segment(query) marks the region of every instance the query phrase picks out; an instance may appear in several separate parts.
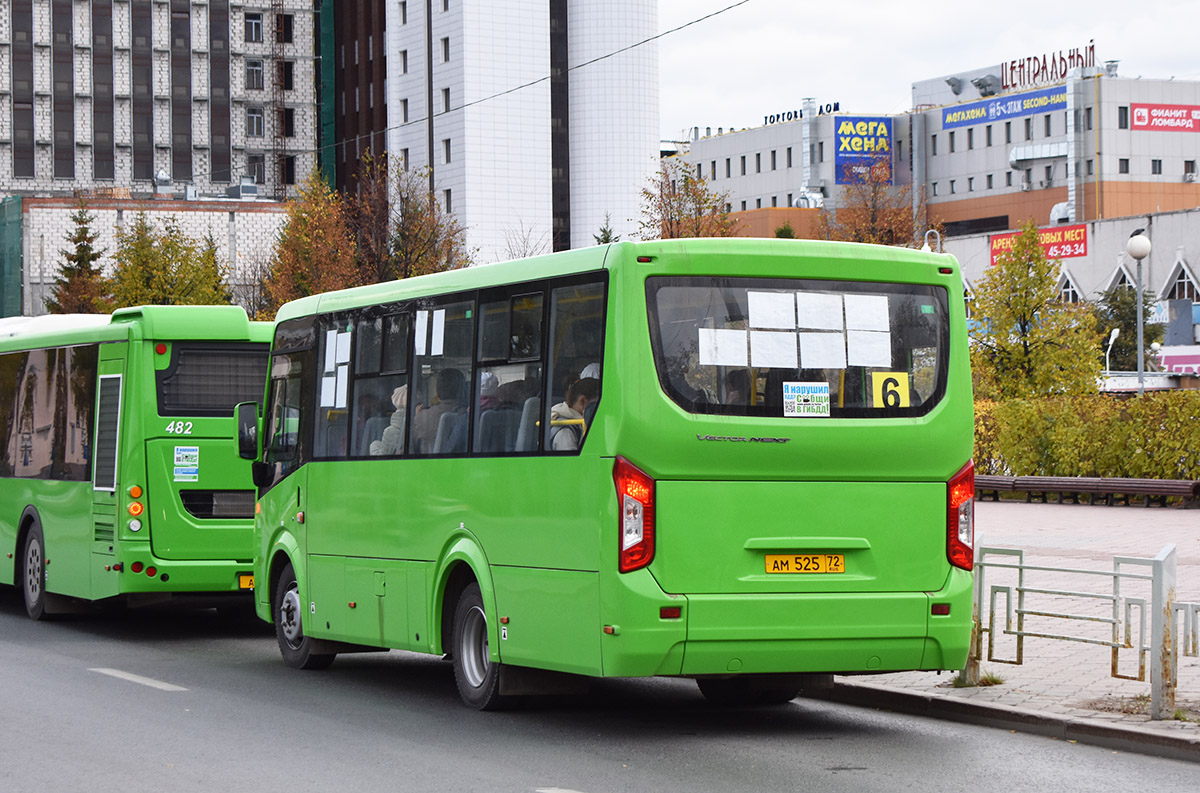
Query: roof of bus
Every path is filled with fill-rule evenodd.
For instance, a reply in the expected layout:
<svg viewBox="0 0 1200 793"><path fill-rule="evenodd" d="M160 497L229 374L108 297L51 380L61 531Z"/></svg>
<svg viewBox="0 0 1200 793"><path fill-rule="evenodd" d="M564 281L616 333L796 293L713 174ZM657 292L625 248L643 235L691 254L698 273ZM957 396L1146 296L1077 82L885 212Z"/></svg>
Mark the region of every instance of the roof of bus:
<svg viewBox="0 0 1200 793"><path fill-rule="evenodd" d="M953 256L891 246L807 240L740 238L675 239L638 242L626 241L516 260L499 262L320 294L294 300L281 307L276 317L277 322L292 318L414 298L426 295L454 292L573 274L617 266L620 261L632 261L639 256L671 255L694 259L723 254L736 256L740 260L783 255L821 260L843 270L849 264L919 265L924 273L931 265L958 266Z"/></svg>
<svg viewBox="0 0 1200 793"><path fill-rule="evenodd" d="M270 342L273 324L266 322L250 322L240 306L139 306L119 309L111 315L72 314L6 318L0 321L0 350L123 340L129 339L135 327L140 328L139 337L148 339Z"/></svg>

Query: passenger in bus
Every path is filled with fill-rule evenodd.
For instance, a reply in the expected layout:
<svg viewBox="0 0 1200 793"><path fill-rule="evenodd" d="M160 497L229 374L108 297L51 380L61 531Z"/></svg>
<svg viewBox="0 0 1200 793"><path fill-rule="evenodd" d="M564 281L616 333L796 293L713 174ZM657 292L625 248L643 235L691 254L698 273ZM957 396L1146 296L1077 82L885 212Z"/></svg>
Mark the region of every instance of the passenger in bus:
<svg viewBox="0 0 1200 793"><path fill-rule="evenodd" d="M586 378L577 381L568 388L565 401L555 404L551 409L551 427L548 446L555 451L570 451L578 449L586 432L584 421L584 413L589 405L598 400L600 389L599 379Z"/></svg>
<svg viewBox="0 0 1200 793"><path fill-rule="evenodd" d="M499 406L501 401L498 395L499 379L495 373L489 371L485 371L480 373L479 410L480 414L484 411L494 409Z"/></svg>
<svg viewBox="0 0 1200 793"><path fill-rule="evenodd" d="M725 395L724 404L743 406L749 404L750 380L746 369L732 369L727 374L725 380Z"/></svg>
<svg viewBox="0 0 1200 793"><path fill-rule="evenodd" d="M439 371L436 378L436 399L429 407L419 407L414 417L414 424L412 434L414 453L423 454L432 452L440 420L443 414L461 411L464 388L464 377L458 369L446 368Z"/></svg>
<svg viewBox="0 0 1200 793"><path fill-rule="evenodd" d="M394 389L391 399L395 409L391 416L388 426L383 430L382 439L370 442L370 455L375 456L396 456L404 453L404 435L408 396L408 389L407 384Z"/></svg>
<svg viewBox="0 0 1200 793"><path fill-rule="evenodd" d="M601 368L599 362L593 362L584 367L580 375L580 379L585 379L592 378L600 381Z"/></svg>

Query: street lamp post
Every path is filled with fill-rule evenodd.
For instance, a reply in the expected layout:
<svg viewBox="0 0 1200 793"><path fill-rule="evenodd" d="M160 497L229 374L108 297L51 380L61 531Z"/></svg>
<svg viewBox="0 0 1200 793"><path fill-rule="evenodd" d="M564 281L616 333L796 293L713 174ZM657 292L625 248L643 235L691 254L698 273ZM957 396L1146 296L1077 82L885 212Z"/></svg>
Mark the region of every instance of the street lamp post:
<svg viewBox="0 0 1200 793"><path fill-rule="evenodd" d="M1126 244L1126 251L1136 262L1136 312L1137 334L1137 358L1138 392L1139 396L1144 395L1144 333L1142 285L1142 262L1149 256L1152 247L1150 239L1144 233L1145 229L1137 229L1131 235Z"/></svg>
<svg viewBox="0 0 1200 793"><path fill-rule="evenodd" d="M1111 348L1118 337L1120 333L1120 328L1113 328L1111 332L1106 350L1105 367L1105 372L1106 378L1111 373L1110 358Z"/></svg>

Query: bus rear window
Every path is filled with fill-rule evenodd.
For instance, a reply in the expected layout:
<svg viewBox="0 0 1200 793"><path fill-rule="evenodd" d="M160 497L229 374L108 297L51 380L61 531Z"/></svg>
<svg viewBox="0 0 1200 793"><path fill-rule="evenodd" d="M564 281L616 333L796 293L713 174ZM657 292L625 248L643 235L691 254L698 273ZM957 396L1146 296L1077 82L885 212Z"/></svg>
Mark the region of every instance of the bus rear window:
<svg viewBox="0 0 1200 793"><path fill-rule="evenodd" d="M796 418L903 417L925 415L944 393L948 354L947 292L940 286L837 281L696 277L652 277L646 282L652 346L660 385L674 402L691 413Z"/></svg>
<svg viewBox="0 0 1200 793"><path fill-rule="evenodd" d="M269 345L250 343L176 343L171 344L171 361L168 368L156 371L158 410L160 416L231 416L234 406L240 402L262 400L266 381Z"/></svg>

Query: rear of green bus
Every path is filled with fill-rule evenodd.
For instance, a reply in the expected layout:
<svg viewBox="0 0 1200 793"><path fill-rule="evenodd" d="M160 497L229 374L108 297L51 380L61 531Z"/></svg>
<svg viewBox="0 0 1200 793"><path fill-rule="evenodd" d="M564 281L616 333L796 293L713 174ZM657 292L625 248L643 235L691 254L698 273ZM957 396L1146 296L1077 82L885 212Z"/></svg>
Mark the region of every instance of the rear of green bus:
<svg viewBox="0 0 1200 793"><path fill-rule="evenodd" d="M703 680L750 675L855 673L961 668L971 634L973 541L972 404L961 275L954 258L903 249L819 242L687 240L617 246L610 255L613 300L602 412L622 417L605 448L613 453L614 498L604 563L618 574L601 576L604 675L692 675Z"/></svg>
<svg viewBox="0 0 1200 793"><path fill-rule="evenodd" d="M249 593L253 588L254 522L255 498L248 462L240 459L233 442L233 407L240 401L262 399L272 324L249 322L238 307L194 307L167 309L141 308L141 333L131 338L127 361L106 361L103 346L100 362L96 491L97 510L109 497L116 520L117 553L114 561L121 593L154 600L155 596L188 593ZM104 446L105 430L117 432L117 448ZM123 366L125 382L118 400L114 377Z"/></svg>

